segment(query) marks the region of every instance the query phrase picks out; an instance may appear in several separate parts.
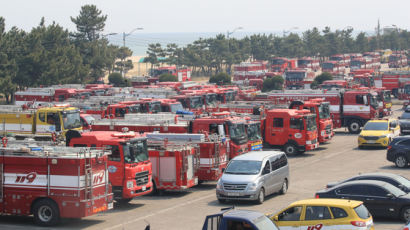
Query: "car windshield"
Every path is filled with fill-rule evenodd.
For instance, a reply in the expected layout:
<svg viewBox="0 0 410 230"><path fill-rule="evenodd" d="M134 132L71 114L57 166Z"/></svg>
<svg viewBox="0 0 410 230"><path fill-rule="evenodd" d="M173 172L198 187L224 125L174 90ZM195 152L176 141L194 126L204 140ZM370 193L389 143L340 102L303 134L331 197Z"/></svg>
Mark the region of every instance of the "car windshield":
<svg viewBox="0 0 410 230"><path fill-rule="evenodd" d="M390 193L397 197L402 196L407 194L400 189L390 184L388 184L386 183L385 187L388 191Z"/></svg>
<svg viewBox="0 0 410 230"><path fill-rule="evenodd" d="M176 113L175 112L184 110L182 105L181 103L178 103L174 104L170 104L170 108L171 112L172 112Z"/></svg>
<svg viewBox="0 0 410 230"><path fill-rule="evenodd" d="M161 111L161 103L158 101L154 101L156 102L152 102L149 104L150 112L157 113Z"/></svg>
<svg viewBox="0 0 410 230"><path fill-rule="evenodd" d="M318 108L319 110L319 115L320 119L325 119L330 118L330 114L329 103L324 103L320 104Z"/></svg>
<svg viewBox="0 0 410 230"><path fill-rule="evenodd" d="M309 115L306 119L306 121L307 131L311 131L316 130L316 116L314 115L310 116Z"/></svg>
<svg viewBox="0 0 410 230"><path fill-rule="evenodd" d="M261 135L260 123L258 122L254 122L256 123L247 124L247 131L248 139L252 141L260 140L262 138Z"/></svg>
<svg viewBox="0 0 410 230"><path fill-rule="evenodd" d="M190 105L191 109L194 109L201 108L203 104L200 96L196 96L194 97L190 97Z"/></svg>
<svg viewBox="0 0 410 230"><path fill-rule="evenodd" d="M261 216L256 219L252 221L259 230L279 230L279 229L270 219L265 216Z"/></svg>
<svg viewBox="0 0 410 230"><path fill-rule="evenodd" d="M388 122L369 122L364 126L363 130L388 130Z"/></svg>
<svg viewBox="0 0 410 230"><path fill-rule="evenodd" d="M231 174L239 174L250 175L254 175L259 173L261 169L261 165L262 163L261 161L241 160L232 160L228 165L224 173Z"/></svg>
<svg viewBox="0 0 410 230"><path fill-rule="evenodd" d="M124 159L125 163L136 163L146 161L148 160L148 156L147 145L146 140L138 140L140 141L129 142L124 145L123 144L124 154Z"/></svg>
<svg viewBox="0 0 410 230"><path fill-rule="evenodd" d="M333 69L334 68L334 64L332 63L323 63L322 66L323 69Z"/></svg>
<svg viewBox="0 0 410 230"><path fill-rule="evenodd" d="M410 119L410 112L405 112L401 115L400 119Z"/></svg>
<svg viewBox="0 0 410 230"><path fill-rule="evenodd" d="M79 128L81 127L81 123L80 114L78 110L74 111L67 111L60 113L62 114L64 129L70 129Z"/></svg>

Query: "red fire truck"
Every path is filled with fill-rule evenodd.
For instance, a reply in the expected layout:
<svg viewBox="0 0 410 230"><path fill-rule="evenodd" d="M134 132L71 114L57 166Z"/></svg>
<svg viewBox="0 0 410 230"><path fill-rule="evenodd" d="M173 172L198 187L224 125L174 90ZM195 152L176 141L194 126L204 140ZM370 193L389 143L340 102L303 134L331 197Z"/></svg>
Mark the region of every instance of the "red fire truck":
<svg viewBox="0 0 410 230"><path fill-rule="evenodd" d="M406 55L400 54L392 54L389 56L388 63L389 68L401 68L407 66L407 59Z"/></svg>
<svg viewBox="0 0 410 230"><path fill-rule="evenodd" d="M342 66L348 67L350 63L350 55L348 54L334 54L336 55L332 55L329 59L330 61L334 61L336 62L341 63L344 65ZM325 72L329 72L327 71L322 71Z"/></svg>
<svg viewBox="0 0 410 230"><path fill-rule="evenodd" d="M380 69L381 67L380 58L374 58L370 57L366 56L368 57L356 58L352 59L350 63L350 68L351 70L366 69Z"/></svg>
<svg viewBox="0 0 410 230"><path fill-rule="evenodd" d="M361 128L367 121L378 117L378 109L377 94L368 90L353 90L344 92L320 90L298 91L287 91L283 92L271 93L267 96L267 100L269 100L276 104L280 104L289 103L295 100L308 100L317 98L321 98L330 103L330 112L333 122L333 127L335 128L348 127L350 133L359 133Z"/></svg>
<svg viewBox="0 0 410 230"><path fill-rule="evenodd" d="M344 89L348 88L348 82L345 80L325 80L320 86L321 89L331 90L332 89Z"/></svg>
<svg viewBox="0 0 410 230"><path fill-rule="evenodd" d="M1 214L20 215L33 215L35 224L49 226L57 224L61 218L82 218L113 208L111 188L108 181L107 168L107 156L109 152L100 149L78 148L50 146L41 146L37 145L30 146L29 141L22 144L16 144L1 148L2 154L0 158L1 171L0 192L0 200Z"/></svg>
<svg viewBox="0 0 410 230"><path fill-rule="evenodd" d="M112 185L115 199L120 202L125 203L131 201L134 197L144 195L149 193L153 190L152 179L152 165L148 158L147 145L147 139L145 136L136 134L132 132L93 131L91 132L85 132L67 141L67 145L75 147L100 147L98 148L108 147L112 152L108 159L108 165L109 179Z"/></svg>
<svg viewBox="0 0 410 230"><path fill-rule="evenodd" d="M274 57L276 58L272 58L272 61L271 70L280 74L289 69L293 69L297 67L297 63L295 59L290 59L282 57Z"/></svg>
<svg viewBox="0 0 410 230"><path fill-rule="evenodd" d="M187 68L178 68L175 66L169 66L167 67L160 67L156 69L153 69L151 75L154 77L158 77L162 74L171 74L175 76L177 76L179 82L181 82L190 81L191 77L191 70Z"/></svg>
<svg viewBox="0 0 410 230"><path fill-rule="evenodd" d="M33 105L38 105L39 103L46 102L56 102L56 101L60 102L64 101L69 98L75 97L77 94L77 90L75 89L63 88L28 88L27 90L23 91L19 91L15 93L15 104L18 105L23 105L29 103L33 103Z"/></svg>
<svg viewBox="0 0 410 230"><path fill-rule="evenodd" d="M161 133L207 133L211 134L216 133L221 136L225 136L225 133L229 138L229 150L230 158L248 152L248 140L245 129L246 120L244 118L232 116L228 113L215 113L207 117L193 118L177 117L180 115L170 114L133 114L122 119L98 120L92 126L92 130L99 131L120 131L126 127L135 132L152 132L157 131Z"/></svg>
<svg viewBox="0 0 410 230"><path fill-rule="evenodd" d="M389 72L384 72L382 76L382 87L386 88L387 90L391 90L392 94L393 95L397 98L399 95L399 91L403 90L406 83L406 82L410 81L410 71L387 71Z"/></svg>
<svg viewBox="0 0 410 230"><path fill-rule="evenodd" d="M241 63L238 65L234 65L234 72L233 81L237 83L238 84L243 84L244 80L257 79L263 79L268 71L268 63L265 61L257 61L253 62L245 62Z"/></svg>
<svg viewBox="0 0 410 230"><path fill-rule="evenodd" d="M314 114L310 114L310 110L282 109L274 109L266 111L266 118L263 125L264 129L265 142L270 145L275 146L280 146L287 155L294 155L317 148L318 146L317 140L316 119Z"/></svg>
<svg viewBox="0 0 410 230"><path fill-rule="evenodd" d="M321 68L322 66L322 72L327 72L335 76L344 76L345 72L345 62L331 61L325 61L327 62L323 62Z"/></svg>
<svg viewBox="0 0 410 230"><path fill-rule="evenodd" d="M310 84L314 81L315 73L306 69L301 69L297 68L299 69L286 70L284 73L285 83L287 89L310 89Z"/></svg>
<svg viewBox="0 0 410 230"><path fill-rule="evenodd" d="M317 135L319 143L324 143L331 140L332 136L334 135L333 130L333 125L332 120L330 116L330 107L329 102L325 102L323 99L315 98L317 99L312 99L308 101L292 101L289 107L291 109L297 109L301 110L305 109L310 111L311 113L316 115L316 119Z"/></svg>
<svg viewBox="0 0 410 230"><path fill-rule="evenodd" d="M320 70L320 64L319 59L310 57L302 57L297 60L297 64L298 68L301 68L308 69L315 72L319 70Z"/></svg>

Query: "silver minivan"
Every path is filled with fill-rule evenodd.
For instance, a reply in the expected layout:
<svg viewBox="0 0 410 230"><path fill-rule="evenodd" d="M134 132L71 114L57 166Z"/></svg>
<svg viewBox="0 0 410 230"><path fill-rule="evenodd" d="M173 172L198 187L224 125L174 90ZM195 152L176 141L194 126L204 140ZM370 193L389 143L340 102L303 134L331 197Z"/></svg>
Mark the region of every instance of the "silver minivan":
<svg viewBox="0 0 410 230"><path fill-rule="evenodd" d="M265 196L278 192L281 194L286 194L289 184L289 168L287 158L285 153L280 151L254 151L238 156L230 161L222 176L217 182L216 193L217 198L220 203L223 203L227 200L254 200L260 204L264 202Z"/></svg>

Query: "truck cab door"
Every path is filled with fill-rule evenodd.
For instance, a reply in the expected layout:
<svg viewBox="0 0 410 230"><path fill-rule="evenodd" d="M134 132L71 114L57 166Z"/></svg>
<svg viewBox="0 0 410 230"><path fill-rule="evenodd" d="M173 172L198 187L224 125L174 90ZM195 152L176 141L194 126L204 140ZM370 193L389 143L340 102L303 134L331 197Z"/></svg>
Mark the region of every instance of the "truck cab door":
<svg viewBox="0 0 410 230"><path fill-rule="evenodd" d="M280 117L275 117L277 118L272 117L271 132L270 130L269 137L270 141L269 143L273 145L284 145L286 142L288 138L287 137L287 133L285 129L284 128L284 119Z"/></svg>

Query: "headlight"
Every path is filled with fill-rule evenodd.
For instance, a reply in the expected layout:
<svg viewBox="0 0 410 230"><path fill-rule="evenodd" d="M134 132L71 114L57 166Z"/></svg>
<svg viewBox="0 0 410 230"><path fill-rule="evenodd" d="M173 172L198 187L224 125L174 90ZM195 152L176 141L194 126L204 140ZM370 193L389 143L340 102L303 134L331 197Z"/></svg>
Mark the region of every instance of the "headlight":
<svg viewBox="0 0 410 230"><path fill-rule="evenodd" d="M258 184L256 183L250 183L248 186L248 190L253 190L251 191L257 190Z"/></svg>
<svg viewBox="0 0 410 230"><path fill-rule="evenodd" d="M219 179L216 186L216 189L222 189L222 183L221 179Z"/></svg>
<svg viewBox="0 0 410 230"><path fill-rule="evenodd" d="M127 189L128 189L132 188L134 184L133 181L127 181Z"/></svg>
<svg viewBox="0 0 410 230"><path fill-rule="evenodd" d="M312 145L312 141L306 141L306 144L310 145L311 143Z"/></svg>

